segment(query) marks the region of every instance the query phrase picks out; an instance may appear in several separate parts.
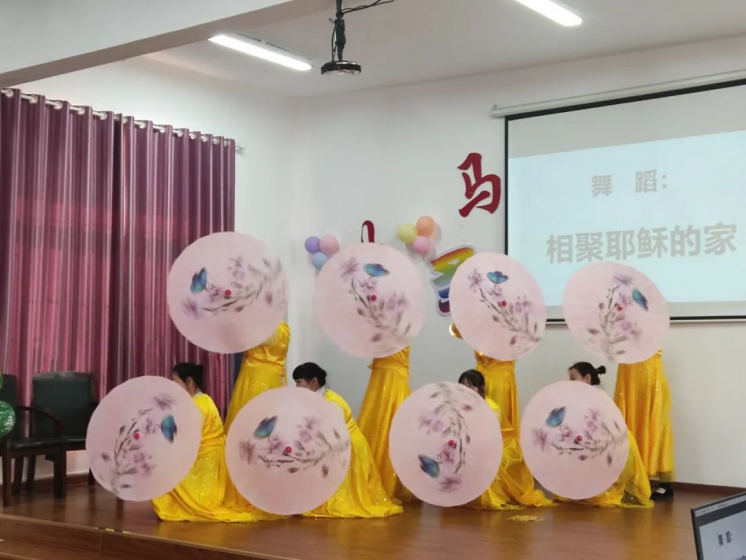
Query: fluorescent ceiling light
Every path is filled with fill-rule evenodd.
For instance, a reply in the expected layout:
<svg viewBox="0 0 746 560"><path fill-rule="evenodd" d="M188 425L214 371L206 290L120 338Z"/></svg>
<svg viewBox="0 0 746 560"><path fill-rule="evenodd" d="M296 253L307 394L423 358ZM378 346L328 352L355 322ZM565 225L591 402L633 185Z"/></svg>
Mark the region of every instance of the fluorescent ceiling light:
<svg viewBox="0 0 746 560"><path fill-rule="evenodd" d="M582 22L582 18L567 9L561 5L551 0L515 0L518 2L563 26L579 26Z"/></svg>
<svg viewBox="0 0 746 560"><path fill-rule="evenodd" d="M235 50L242 53L281 65L299 71L309 71L313 66L308 62L302 59L271 45L241 36L235 35L218 35L209 39L209 41L221 46Z"/></svg>

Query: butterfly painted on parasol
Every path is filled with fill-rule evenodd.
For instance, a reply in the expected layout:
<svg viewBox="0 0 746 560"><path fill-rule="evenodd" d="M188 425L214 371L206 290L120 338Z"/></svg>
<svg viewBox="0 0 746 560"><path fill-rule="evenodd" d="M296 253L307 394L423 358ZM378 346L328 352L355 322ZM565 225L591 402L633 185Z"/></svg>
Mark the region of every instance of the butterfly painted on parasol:
<svg viewBox="0 0 746 560"><path fill-rule="evenodd" d="M205 290L207 286L207 272L206 268L202 268L199 272L195 273L192 278L190 289L192 293L197 293L201 292Z"/></svg>
<svg viewBox="0 0 746 560"><path fill-rule="evenodd" d="M172 415L167 415L161 423L161 432L166 439L170 442L173 443L178 431L175 419Z"/></svg>
<svg viewBox="0 0 746 560"><path fill-rule="evenodd" d="M383 266L379 264L376 264L365 264L363 268L368 275L372 277L381 277L389 275L389 271Z"/></svg>
<svg viewBox="0 0 746 560"><path fill-rule="evenodd" d="M646 311L649 310L647 298L637 289L635 288L632 293L633 299L638 305Z"/></svg>
<svg viewBox="0 0 746 560"><path fill-rule="evenodd" d="M254 437L261 439L265 439L269 437L274 430L278 420L277 416L272 416L274 417L266 418L261 421L257 427L254 432Z"/></svg>
<svg viewBox="0 0 746 560"><path fill-rule="evenodd" d="M420 466L421 470L429 476L433 478L437 478L440 473L440 467L437 461L428 457L423 455L419 455Z"/></svg>
<svg viewBox="0 0 746 560"><path fill-rule="evenodd" d="M557 427L561 425L564 419L565 415L565 408L561 407L552 410L548 416L545 423L551 427Z"/></svg>
<svg viewBox="0 0 746 560"><path fill-rule="evenodd" d="M497 285L502 284L509 280L508 276L499 271L493 271L486 274L487 278L493 283Z"/></svg>

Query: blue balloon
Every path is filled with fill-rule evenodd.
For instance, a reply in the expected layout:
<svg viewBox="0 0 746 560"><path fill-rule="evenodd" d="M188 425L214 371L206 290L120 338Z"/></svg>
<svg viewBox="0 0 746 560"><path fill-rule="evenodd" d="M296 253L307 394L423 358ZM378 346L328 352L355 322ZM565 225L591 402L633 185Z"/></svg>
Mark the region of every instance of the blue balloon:
<svg viewBox="0 0 746 560"><path fill-rule="evenodd" d="M317 270L321 270L321 269L328 260L328 256L321 252L318 252L313 255L311 260L313 265Z"/></svg>
<svg viewBox="0 0 746 560"><path fill-rule="evenodd" d="M305 248L308 253L315 254L320 251L320 239L315 236L311 236L306 239L304 244Z"/></svg>

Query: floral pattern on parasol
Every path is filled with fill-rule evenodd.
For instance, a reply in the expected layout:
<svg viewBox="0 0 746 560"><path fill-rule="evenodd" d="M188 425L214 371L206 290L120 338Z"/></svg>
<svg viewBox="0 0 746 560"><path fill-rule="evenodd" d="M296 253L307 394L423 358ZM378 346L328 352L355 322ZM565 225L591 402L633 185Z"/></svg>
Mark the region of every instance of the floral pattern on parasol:
<svg viewBox="0 0 746 560"><path fill-rule="evenodd" d="M150 500L171 491L188 473L197 457L201 436L202 417L191 397L174 382L160 377L147 376L130 380L117 387L102 400L91 419L86 440L86 449L93 474L101 485L121 499L136 501Z"/></svg>
<svg viewBox="0 0 746 560"><path fill-rule="evenodd" d="M303 417L294 430L290 432L288 442L274 432L278 419L277 415L261 420L249 438L240 441L240 456L247 465L262 464L267 468L279 468L290 475L312 469L317 469L322 478L327 478L330 472L329 463L350 454L350 437L343 438L339 431L332 429L333 438L329 439L319 428L319 422L315 418Z"/></svg>
<svg viewBox="0 0 746 560"><path fill-rule="evenodd" d="M358 244L344 249L335 255L323 268L317 280L314 295L316 317L325 333L343 350L355 356L368 357L384 357L397 352L410 344L422 326L424 311L422 303L422 279L414 266L403 254L387 246L371 244Z"/></svg>
<svg viewBox="0 0 746 560"><path fill-rule="evenodd" d="M571 278L563 296L563 309L568 326L573 335L588 349L608 361L623 363L634 363L644 361L656 353L669 327L670 317L665 299L650 279L632 267L615 263L594 263L583 268Z"/></svg>
<svg viewBox="0 0 746 560"><path fill-rule="evenodd" d="M278 258L270 254L264 244L248 236L231 232L224 232L203 237L188 247L174 263L168 278L168 303L172 320L181 333L193 343L207 350L222 353L237 353L258 345L268 338L287 313L288 290L285 272Z"/></svg>
<svg viewBox="0 0 746 560"><path fill-rule="evenodd" d="M299 514L316 508L332 497L344 480L350 463L351 443L342 411L322 396L307 389L285 387L267 391L253 399L242 408L231 427L226 444L226 458L231 478L239 492L254 505L265 511L281 515Z"/></svg>
<svg viewBox="0 0 746 560"><path fill-rule="evenodd" d="M390 457L395 470L405 486L424 502L447 507L461 505L480 496L493 481L501 462L502 440L499 423L489 406L476 392L456 383L441 382L427 385L414 393L401 405L392 423L390 435Z"/></svg>
<svg viewBox="0 0 746 560"><path fill-rule="evenodd" d="M527 464L536 478L545 488L562 497L573 499L586 499L604 492L617 480L626 463L629 447L628 431L620 412L609 396L603 391L580 382L563 381L544 388L533 397L526 408L522 419L521 444Z"/></svg>
<svg viewBox="0 0 746 560"><path fill-rule="evenodd" d="M130 421L120 427L116 438L109 452L100 452L98 459L104 463L100 471L108 470L109 485L113 493L119 496L124 490L132 488L133 483L133 477L147 477L156 467L152 455L147 448L147 439L154 436L161 436L172 444L177 435L178 428L172 412L175 402L168 394L160 394L152 399L150 406L138 411Z"/></svg>
<svg viewBox="0 0 746 560"><path fill-rule="evenodd" d="M481 253L470 258L458 268L451 283L450 299L452 315L464 340L475 349L491 357L502 360L514 360L532 352L541 340L545 331L546 309L541 290L529 272L517 261L505 255L493 253Z"/></svg>

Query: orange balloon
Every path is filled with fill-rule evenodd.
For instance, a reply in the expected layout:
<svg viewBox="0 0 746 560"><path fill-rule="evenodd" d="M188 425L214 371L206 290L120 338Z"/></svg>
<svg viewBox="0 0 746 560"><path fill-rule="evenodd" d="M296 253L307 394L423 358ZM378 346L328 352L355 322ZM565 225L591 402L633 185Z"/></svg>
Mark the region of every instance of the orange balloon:
<svg viewBox="0 0 746 560"><path fill-rule="evenodd" d="M417 227L417 231L420 236L428 237L433 234L435 230L436 224L432 217L427 216L423 216L417 220L416 227Z"/></svg>

